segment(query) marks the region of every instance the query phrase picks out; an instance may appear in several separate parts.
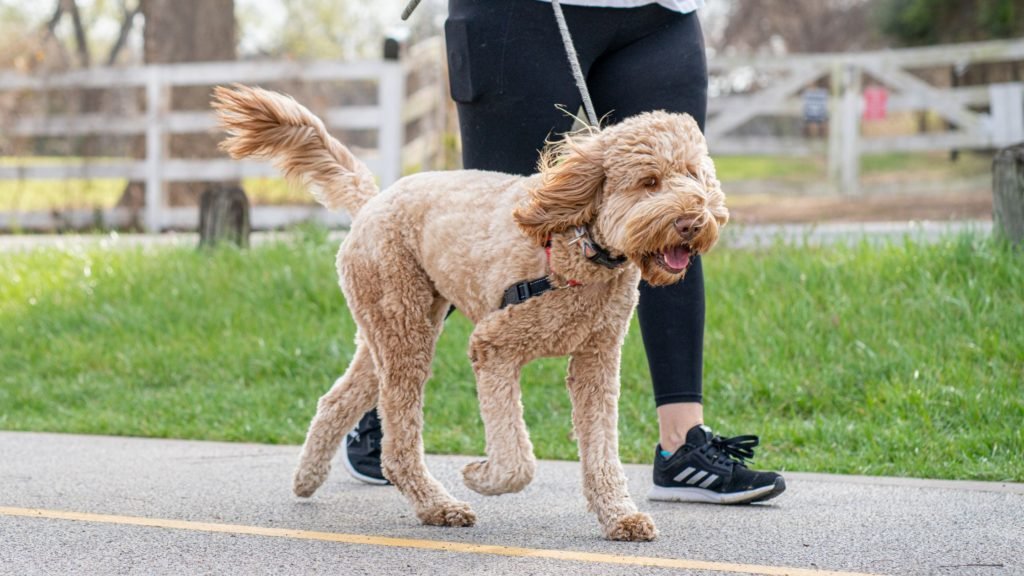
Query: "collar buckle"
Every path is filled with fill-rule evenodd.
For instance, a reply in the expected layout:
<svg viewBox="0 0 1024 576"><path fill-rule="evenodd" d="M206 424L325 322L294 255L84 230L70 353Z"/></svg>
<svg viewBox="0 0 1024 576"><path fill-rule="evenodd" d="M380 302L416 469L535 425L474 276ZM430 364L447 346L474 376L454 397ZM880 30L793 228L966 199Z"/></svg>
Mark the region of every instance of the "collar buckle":
<svg viewBox="0 0 1024 576"><path fill-rule="evenodd" d="M581 249L581 253L586 259L610 269L614 269L624 264L628 259L624 256L612 257L610 253L591 238L587 226L577 226L574 230L575 237L568 244L578 244Z"/></svg>

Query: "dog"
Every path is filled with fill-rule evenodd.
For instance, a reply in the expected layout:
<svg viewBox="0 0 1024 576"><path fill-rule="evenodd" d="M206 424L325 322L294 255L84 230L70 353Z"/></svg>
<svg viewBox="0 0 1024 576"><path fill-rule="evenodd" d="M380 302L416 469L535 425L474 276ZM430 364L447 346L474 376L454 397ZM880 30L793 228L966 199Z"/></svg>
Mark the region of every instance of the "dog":
<svg viewBox="0 0 1024 576"><path fill-rule="evenodd" d="M340 284L358 328L356 352L347 370L320 399L304 444L292 487L299 497L310 497L324 482L341 441L363 413L376 406L383 424L382 470L409 502L422 522L433 526L472 526L477 518L468 504L454 499L426 468L423 457L423 390L445 316L453 304L476 325L468 344L486 436L486 459L468 464L461 472L466 486L487 496L520 491L531 482L537 465L523 415L519 377L522 366L539 357L570 356L567 383L573 406L572 419L583 471L583 492L607 539L644 542L656 538L656 525L632 502L618 454L617 409L621 347L638 298L639 278L657 286L682 281L692 256L709 251L730 216L703 135L691 116L661 112L644 113L605 128L582 131L547 146L539 163L539 173L529 177L473 170L430 172L406 176L381 192L368 168L327 132L322 121L293 99L281 94L239 85L215 89L213 107L227 136L221 147L234 158L270 159L291 182L304 185L325 208L347 210L354 220L336 258Z"/></svg>

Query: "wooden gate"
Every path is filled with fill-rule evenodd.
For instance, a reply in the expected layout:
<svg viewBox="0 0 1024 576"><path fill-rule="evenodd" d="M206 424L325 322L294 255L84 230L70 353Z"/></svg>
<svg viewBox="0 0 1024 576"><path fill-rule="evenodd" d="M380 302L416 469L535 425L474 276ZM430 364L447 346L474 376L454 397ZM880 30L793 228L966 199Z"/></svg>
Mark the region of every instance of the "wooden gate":
<svg viewBox="0 0 1024 576"><path fill-rule="evenodd" d="M798 55L781 58L745 58L719 57L709 60L712 88L706 132L713 154L803 155L819 152L828 154L830 177L845 194L856 194L859 190L859 155L884 152L995 148L1024 140L1024 84L1013 82L964 87L940 86L928 81L919 71L939 68L962 69L978 63L1024 61L1024 40L1015 40L857 53ZM892 137L864 137L861 132L861 118L864 107L863 91L866 85L885 87L889 92L886 104L888 112L932 111L948 123L945 132ZM803 113L802 93L811 86L824 86L829 94L828 138L824 143L801 137L743 135L742 128L755 118L767 116L800 118ZM726 93L716 97L715 87Z"/></svg>

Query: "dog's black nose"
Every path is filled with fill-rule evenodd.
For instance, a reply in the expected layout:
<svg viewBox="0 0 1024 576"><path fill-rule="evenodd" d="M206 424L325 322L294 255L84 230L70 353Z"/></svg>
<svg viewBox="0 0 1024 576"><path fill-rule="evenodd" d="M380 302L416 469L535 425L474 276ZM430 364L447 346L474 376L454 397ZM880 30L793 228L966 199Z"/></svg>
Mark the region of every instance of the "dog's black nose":
<svg viewBox="0 0 1024 576"><path fill-rule="evenodd" d="M674 222L674 226L677 232L683 239L688 241L700 231L700 225L696 219L686 218L677 218Z"/></svg>

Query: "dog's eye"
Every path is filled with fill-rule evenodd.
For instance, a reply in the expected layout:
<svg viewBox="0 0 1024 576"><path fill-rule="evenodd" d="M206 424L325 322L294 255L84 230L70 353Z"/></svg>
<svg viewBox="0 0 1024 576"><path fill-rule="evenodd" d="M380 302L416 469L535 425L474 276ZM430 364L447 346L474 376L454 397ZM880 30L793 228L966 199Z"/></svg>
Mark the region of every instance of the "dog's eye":
<svg viewBox="0 0 1024 576"><path fill-rule="evenodd" d="M642 187L648 190L654 190L658 188L660 184L660 180L656 177L652 176L643 179L641 183Z"/></svg>

